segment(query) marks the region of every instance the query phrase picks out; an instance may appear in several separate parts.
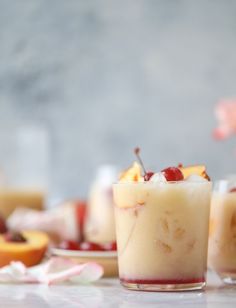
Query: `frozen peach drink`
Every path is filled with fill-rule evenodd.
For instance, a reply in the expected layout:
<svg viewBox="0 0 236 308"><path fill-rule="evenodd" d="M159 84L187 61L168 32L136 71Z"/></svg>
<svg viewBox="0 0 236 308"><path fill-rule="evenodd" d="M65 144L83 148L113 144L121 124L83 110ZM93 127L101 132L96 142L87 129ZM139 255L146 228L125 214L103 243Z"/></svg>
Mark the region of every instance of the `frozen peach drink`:
<svg viewBox="0 0 236 308"><path fill-rule="evenodd" d="M211 184L206 178L198 175L188 175L190 168L168 168L159 173L153 174L146 182L141 175L141 168L136 162L122 177L120 181L113 186L115 206L116 232L117 236L119 273L121 284L130 289L157 291L162 291L194 289L202 289L205 285L205 278L207 263L208 227L210 202Z"/></svg>
<svg viewBox="0 0 236 308"><path fill-rule="evenodd" d="M209 241L209 266L218 273L225 283L229 283L234 284L236 283L236 190L235 183L230 183L232 182L222 180L216 183L216 189L213 194L211 206L210 224Z"/></svg>

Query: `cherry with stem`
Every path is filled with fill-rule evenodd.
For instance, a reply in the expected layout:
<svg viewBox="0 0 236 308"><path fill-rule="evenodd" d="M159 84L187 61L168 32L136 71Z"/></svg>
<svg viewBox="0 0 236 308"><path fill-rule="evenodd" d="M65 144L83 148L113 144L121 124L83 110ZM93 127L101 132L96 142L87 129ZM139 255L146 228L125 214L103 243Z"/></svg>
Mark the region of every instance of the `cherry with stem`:
<svg viewBox="0 0 236 308"><path fill-rule="evenodd" d="M140 148L138 147L137 146L134 150L134 152L143 170L144 174L144 181L149 181L152 176L153 176L154 172L149 171L147 172L145 168L142 160L140 156Z"/></svg>

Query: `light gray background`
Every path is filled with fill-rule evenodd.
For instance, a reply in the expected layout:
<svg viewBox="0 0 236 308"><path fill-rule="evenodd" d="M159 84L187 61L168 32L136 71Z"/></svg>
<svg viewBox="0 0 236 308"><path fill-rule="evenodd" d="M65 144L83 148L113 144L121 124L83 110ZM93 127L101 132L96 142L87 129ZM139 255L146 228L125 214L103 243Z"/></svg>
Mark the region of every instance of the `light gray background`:
<svg viewBox="0 0 236 308"><path fill-rule="evenodd" d="M81 1L75 0L0 0L0 154L2 166L14 166L14 152L10 144L17 129L24 124L35 124L43 126L49 132L51 141L51 189L53 194L66 197L75 196L85 196L91 179L97 166L103 163L114 163L126 168L133 159L132 148L140 144L146 165L158 169L181 162L186 163L205 163L208 167L209 173L214 178L236 171L234 151L235 139L220 143L215 142L211 136L216 123L213 113L214 106L222 97L234 97L236 93L236 1L156 0L123 0L115 1L107 0Z"/></svg>

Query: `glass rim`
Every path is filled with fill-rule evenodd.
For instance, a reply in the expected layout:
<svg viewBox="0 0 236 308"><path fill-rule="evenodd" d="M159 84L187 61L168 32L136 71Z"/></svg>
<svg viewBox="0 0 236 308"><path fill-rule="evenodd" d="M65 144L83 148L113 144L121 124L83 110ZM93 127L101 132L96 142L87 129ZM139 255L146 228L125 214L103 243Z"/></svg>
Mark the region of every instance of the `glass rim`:
<svg viewBox="0 0 236 308"><path fill-rule="evenodd" d="M213 193L217 193L224 194L231 193L229 194L235 193L235 189L234 191L231 191L231 190L236 188L236 179L219 179L221 180L217 180L214 182Z"/></svg>
<svg viewBox="0 0 236 308"><path fill-rule="evenodd" d="M236 177L235 179L231 179L223 178L222 179L218 179L214 181L215 185L217 183L236 183Z"/></svg>
<svg viewBox="0 0 236 308"><path fill-rule="evenodd" d="M206 180L202 181L190 181L182 180L180 181L157 181L159 182L145 181L141 182L135 181L119 182L115 182L111 184L114 185L161 185L159 184L164 185L183 184L190 184L188 185L195 184L211 184L214 182Z"/></svg>

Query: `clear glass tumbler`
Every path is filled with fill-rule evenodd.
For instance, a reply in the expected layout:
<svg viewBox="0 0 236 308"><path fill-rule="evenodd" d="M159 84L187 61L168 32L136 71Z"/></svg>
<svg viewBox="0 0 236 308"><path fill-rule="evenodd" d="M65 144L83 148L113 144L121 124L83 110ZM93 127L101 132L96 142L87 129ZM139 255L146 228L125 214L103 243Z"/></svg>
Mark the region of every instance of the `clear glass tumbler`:
<svg viewBox="0 0 236 308"><path fill-rule="evenodd" d="M84 230L85 240L92 242L100 243L104 243L116 241L115 228L114 208L113 199L112 183L117 180L117 174L116 167L111 165L104 165L99 168L97 172L95 180L92 185L90 191L88 200L86 218Z"/></svg>
<svg viewBox="0 0 236 308"><path fill-rule="evenodd" d="M209 236L209 246L208 259L209 267L216 272L225 283L236 284L236 180L221 180L217 182L216 181L213 193L211 206Z"/></svg>
<svg viewBox="0 0 236 308"><path fill-rule="evenodd" d="M44 209L49 184L48 182L49 176L50 140L48 131L46 127L39 125L28 125L24 124L16 129L12 129L12 139L5 144L5 148L10 148L11 150L0 162L4 170L2 184L0 180L0 215L6 218L14 212L17 208L22 207L30 208L40 210Z"/></svg>
<svg viewBox="0 0 236 308"><path fill-rule="evenodd" d="M116 231L118 250L119 277L122 285L130 289L148 291L173 291L203 289L206 283L208 236L209 218L211 191L211 182L193 182L181 181L179 182L167 182L153 183L149 182L135 183L118 183L113 185L115 208Z"/></svg>

